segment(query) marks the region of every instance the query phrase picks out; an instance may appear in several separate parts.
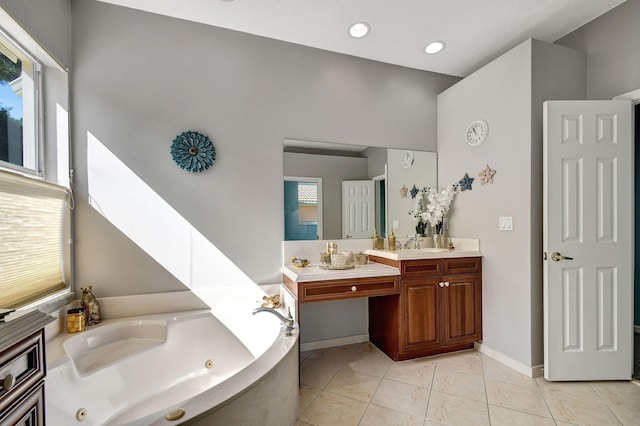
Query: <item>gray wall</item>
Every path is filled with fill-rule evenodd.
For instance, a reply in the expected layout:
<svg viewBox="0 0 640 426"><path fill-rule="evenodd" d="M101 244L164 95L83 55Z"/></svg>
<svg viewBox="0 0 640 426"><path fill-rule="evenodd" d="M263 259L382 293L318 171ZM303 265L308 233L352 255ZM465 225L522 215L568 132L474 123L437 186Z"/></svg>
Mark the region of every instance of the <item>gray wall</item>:
<svg viewBox="0 0 640 426"><path fill-rule="evenodd" d="M368 159L366 158L323 155L285 152L283 170L285 176L308 177L317 177L322 178L322 196L323 236L319 239L342 239L342 180L368 180Z"/></svg>
<svg viewBox="0 0 640 426"><path fill-rule="evenodd" d="M457 181L467 173L475 179L472 191L464 191L457 195L449 215L450 232L453 237L479 238L483 255L483 344L527 366L542 364L542 253L541 189L542 181L542 101L549 99L578 99L584 97L584 55L579 52L530 39L438 95L438 180L440 188ZM482 145L472 148L465 143L464 136L470 123L479 119L486 120L489 125L489 135ZM481 185L477 174L487 165L496 171L493 184ZM498 221L499 216L513 216L514 232L499 232Z"/></svg>
<svg viewBox="0 0 640 426"><path fill-rule="evenodd" d="M587 52L587 99L605 100L640 88L640 0L628 0L619 6L555 42L558 44Z"/></svg>
<svg viewBox="0 0 640 426"><path fill-rule="evenodd" d="M73 26L73 130L77 184L76 191L76 271L78 284L93 283L97 296L105 296L179 290L183 285L88 204L87 163L87 131L92 133L119 160L257 283L278 282L283 234L282 139L347 141L367 146L392 146L420 150L435 150L436 95L459 79L327 52L87 0L72 2ZM190 174L175 166L168 151L174 136L192 128L212 137L218 156L212 168L201 174Z"/></svg>
<svg viewBox="0 0 640 426"><path fill-rule="evenodd" d="M71 63L71 0L1 0L0 5L18 22L52 55L65 67L69 67Z"/></svg>
<svg viewBox="0 0 640 426"><path fill-rule="evenodd" d="M438 160L436 152L422 152L414 151L414 161L411 167L405 169L400 162L405 150L389 149L387 163L388 167L387 196L388 213L387 222L390 234L394 221L398 221L398 229L393 230L394 234L399 237L412 236L416 234L416 220L407 213L415 208L415 198L411 197L410 193L403 199L400 194L400 190L404 185L409 191L415 186L419 190L425 187L437 187L437 178Z"/></svg>

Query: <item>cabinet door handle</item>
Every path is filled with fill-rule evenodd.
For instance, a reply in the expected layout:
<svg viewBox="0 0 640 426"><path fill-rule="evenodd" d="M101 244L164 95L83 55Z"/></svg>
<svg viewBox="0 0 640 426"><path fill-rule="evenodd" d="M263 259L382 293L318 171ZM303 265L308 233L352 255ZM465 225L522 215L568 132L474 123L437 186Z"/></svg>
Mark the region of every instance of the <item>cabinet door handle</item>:
<svg viewBox="0 0 640 426"><path fill-rule="evenodd" d="M357 288L355 285L351 287L351 291L354 292L358 289Z"/></svg>
<svg viewBox="0 0 640 426"><path fill-rule="evenodd" d="M16 382L15 377L11 374L9 374L3 379L2 383L2 387L5 391L9 391L14 386Z"/></svg>
<svg viewBox="0 0 640 426"><path fill-rule="evenodd" d="M439 286L442 287L444 287L444 282L439 282Z"/></svg>
<svg viewBox="0 0 640 426"><path fill-rule="evenodd" d="M450 283L449 282L445 282L444 285L447 287L449 287Z"/></svg>

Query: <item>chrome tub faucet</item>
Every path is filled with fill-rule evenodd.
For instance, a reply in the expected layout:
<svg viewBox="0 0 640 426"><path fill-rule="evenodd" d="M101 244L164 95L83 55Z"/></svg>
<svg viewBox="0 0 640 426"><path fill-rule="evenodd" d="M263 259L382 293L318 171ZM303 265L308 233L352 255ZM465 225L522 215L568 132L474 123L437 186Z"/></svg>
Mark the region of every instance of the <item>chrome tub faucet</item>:
<svg viewBox="0 0 640 426"><path fill-rule="evenodd" d="M291 336L294 328L295 323L291 315L290 308L288 308L288 313L286 317L276 310L272 308L264 307L260 307L253 310L252 312L253 316L259 312L268 312L274 315L279 318L282 323L285 327L286 331L286 336Z"/></svg>

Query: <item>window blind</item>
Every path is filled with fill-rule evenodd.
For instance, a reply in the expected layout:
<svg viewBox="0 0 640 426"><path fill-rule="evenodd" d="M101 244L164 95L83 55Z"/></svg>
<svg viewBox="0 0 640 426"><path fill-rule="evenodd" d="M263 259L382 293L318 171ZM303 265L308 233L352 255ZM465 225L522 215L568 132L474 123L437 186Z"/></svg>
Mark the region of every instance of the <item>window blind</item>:
<svg viewBox="0 0 640 426"><path fill-rule="evenodd" d="M64 261L63 237L66 220L70 214L66 196L68 192L66 188L0 170L0 308L18 308L66 288L63 269Z"/></svg>

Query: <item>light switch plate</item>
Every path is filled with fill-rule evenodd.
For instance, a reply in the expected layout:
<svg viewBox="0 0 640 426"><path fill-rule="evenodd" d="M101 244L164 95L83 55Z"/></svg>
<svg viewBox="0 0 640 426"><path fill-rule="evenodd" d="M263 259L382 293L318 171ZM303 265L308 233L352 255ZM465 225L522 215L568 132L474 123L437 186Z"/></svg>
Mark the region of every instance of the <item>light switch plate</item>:
<svg viewBox="0 0 640 426"><path fill-rule="evenodd" d="M513 231L513 219L512 215L507 217L499 217L499 230L502 231Z"/></svg>
<svg viewBox="0 0 640 426"><path fill-rule="evenodd" d="M395 229L399 229L399 221L397 220L393 220L392 227L392 229L397 230Z"/></svg>

